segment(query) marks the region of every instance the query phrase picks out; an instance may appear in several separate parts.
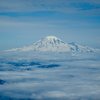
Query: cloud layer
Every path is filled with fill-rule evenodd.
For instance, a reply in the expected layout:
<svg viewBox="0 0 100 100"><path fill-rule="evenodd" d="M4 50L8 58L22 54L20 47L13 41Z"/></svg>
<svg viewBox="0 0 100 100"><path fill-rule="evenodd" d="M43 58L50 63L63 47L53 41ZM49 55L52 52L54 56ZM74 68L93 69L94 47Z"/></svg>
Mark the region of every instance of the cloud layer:
<svg viewBox="0 0 100 100"><path fill-rule="evenodd" d="M39 59L36 59L34 54L33 53L34 57L32 55L30 56L27 54L19 54L19 56L15 54L13 55L12 53L2 57L1 55L0 58L0 100L5 100L14 99L14 100L18 99L33 100L33 99L38 100L83 100L99 100L100 98L100 57L97 53L98 56L91 56L89 54L78 56L80 55L74 56L66 56L66 54L62 55L63 54L59 54L59 56L56 55L56 56L52 54L46 58L44 57L44 53L41 58L39 53L36 57ZM60 65L59 67L47 68L41 68L37 67L39 66L38 64L44 65L46 64L50 65L51 63ZM29 63L32 63L33 60L33 64L30 65ZM30 70L28 69L26 68L30 68Z"/></svg>
<svg viewBox="0 0 100 100"><path fill-rule="evenodd" d="M0 0L0 12L24 12L39 11L53 11L68 12L77 12L81 10L88 10L93 12L93 10L98 10L99 12L100 8L100 1L98 0L83 0L85 1L80 0L76 1L78 0L58 0L60 1L56 0L49 0L51 1L47 0Z"/></svg>

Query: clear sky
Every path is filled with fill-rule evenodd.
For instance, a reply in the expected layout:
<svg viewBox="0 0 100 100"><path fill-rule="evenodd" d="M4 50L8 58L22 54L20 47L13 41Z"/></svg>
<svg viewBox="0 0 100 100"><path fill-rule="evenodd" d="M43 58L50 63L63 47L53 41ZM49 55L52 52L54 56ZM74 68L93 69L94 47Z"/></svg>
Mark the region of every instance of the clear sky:
<svg viewBox="0 0 100 100"><path fill-rule="evenodd" d="M21 47L25 45L29 45L43 37L50 35L54 35L60 38L64 41L69 43L70 42L75 42L86 45L94 47L100 48L100 0L0 0L0 50L8 49L17 47Z"/></svg>

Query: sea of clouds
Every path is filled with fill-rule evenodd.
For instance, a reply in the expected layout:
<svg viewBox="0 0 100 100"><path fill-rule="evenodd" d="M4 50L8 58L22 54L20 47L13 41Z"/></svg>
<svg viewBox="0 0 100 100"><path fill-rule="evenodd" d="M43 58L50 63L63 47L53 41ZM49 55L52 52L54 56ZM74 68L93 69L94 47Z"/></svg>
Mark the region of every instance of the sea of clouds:
<svg viewBox="0 0 100 100"><path fill-rule="evenodd" d="M1 56L0 57L0 100L100 100L100 57L97 53L97 55L93 54L92 56L86 54L86 56L78 55L71 56L64 54L58 54L60 55L55 54L51 55L50 53L49 57L47 54L40 56L40 54L36 55L32 55L27 53L27 54L23 56L20 54L21 55L16 54L10 55L12 54L8 54Z"/></svg>

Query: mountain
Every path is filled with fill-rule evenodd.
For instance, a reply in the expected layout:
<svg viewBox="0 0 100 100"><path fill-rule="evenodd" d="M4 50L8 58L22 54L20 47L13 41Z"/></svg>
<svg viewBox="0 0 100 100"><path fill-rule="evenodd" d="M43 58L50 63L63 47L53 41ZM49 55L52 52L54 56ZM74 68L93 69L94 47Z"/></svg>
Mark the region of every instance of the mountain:
<svg viewBox="0 0 100 100"><path fill-rule="evenodd" d="M95 49L85 46L80 45L73 42L71 43L66 43L64 42L60 39L55 36L48 36L44 38L43 38L40 40L36 42L31 45L20 48L16 48L8 50L5 51L14 51L12 52L21 51L25 52L28 51L33 51L48 52L95 52Z"/></svg>

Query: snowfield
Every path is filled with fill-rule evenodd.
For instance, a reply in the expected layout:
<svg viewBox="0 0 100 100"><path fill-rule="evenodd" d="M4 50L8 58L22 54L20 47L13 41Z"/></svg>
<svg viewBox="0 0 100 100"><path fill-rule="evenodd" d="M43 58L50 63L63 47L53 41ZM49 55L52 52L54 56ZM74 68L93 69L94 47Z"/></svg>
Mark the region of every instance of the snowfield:
<svg viewBox="0 0 100 100"><path fill-rule="evenodd" d="M4 54L0 56L0 100L100 100L100 54L94 54L96 53L88 54L80 54L70 55L66 53L39 53L30 53L26 52L28 53L10 53L4 55Z"/></svg>

